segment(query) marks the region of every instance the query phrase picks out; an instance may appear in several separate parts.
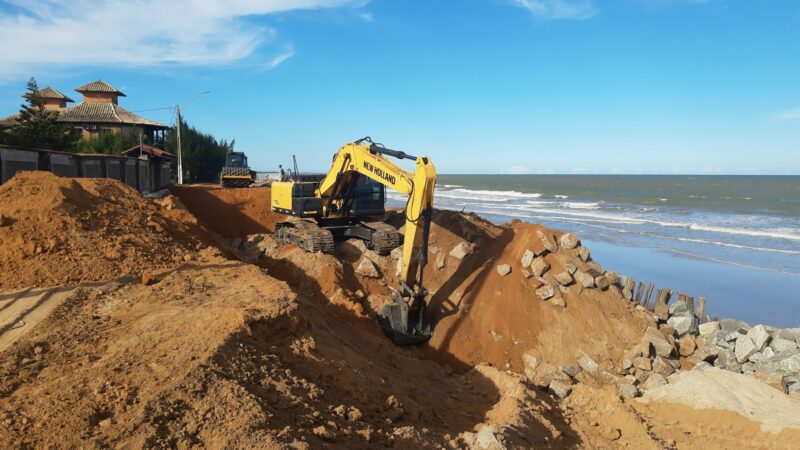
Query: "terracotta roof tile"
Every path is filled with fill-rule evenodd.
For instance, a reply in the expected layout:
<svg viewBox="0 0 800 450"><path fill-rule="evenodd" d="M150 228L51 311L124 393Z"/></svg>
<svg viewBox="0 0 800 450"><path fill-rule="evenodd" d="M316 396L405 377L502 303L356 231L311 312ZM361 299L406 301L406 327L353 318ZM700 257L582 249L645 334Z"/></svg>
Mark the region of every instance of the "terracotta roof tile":
<svg viewBox="0 0 800 450"><path fill-rule="evenodd" d="M115 93L120 96L126 96L124 93L118 90L114 87L102 80L96 80L96 81L88 83L79 87L74 90L81 93L90 92L94 92Z"/></svg>

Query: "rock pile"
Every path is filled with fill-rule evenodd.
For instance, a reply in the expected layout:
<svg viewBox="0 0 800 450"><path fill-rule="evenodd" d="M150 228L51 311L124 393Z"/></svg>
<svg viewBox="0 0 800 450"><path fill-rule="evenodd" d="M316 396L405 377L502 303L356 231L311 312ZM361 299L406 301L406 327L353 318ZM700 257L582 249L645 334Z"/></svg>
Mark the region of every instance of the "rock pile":
<svg viewBox="0 0 800 450"><path fill-rule="evenodd" d="M591 259L589 249L581 246L580 241L574 233L564 233L557 240L550 230L537 230L536 234L541 243L541 248L538 252L534 249L526 249L520 260L521 271L526 279L533 278L533 291L535 296L556 306L564 307L566 304L561 294L568 292L571 286L576 285L580 291L592 288L607 290L612 287L624 297L621 291L624 287L619 276L613 272L606 271L598 264ZM569 255L567 262L563 264L563 269L557 272L551 270L551 266L545 259L546 254L560 252Z"/></svg>
<svg viewBox="0 0 800 450"><path fill-rule="evenodd" d="M751 326L739 320L725 319L701 323L690 306L683 299L667 305L668 299L654 305L654 314L658 328L649 329L645 336L660 334L666 338L675 352L664 343L663 352L671 351L669 355L656 352L658 358L668 358L674 369L689 368L702 363L712 364L716 367L738 373L755 376L788 394L800 395L800 329L779 329L762 325ZM662 375L668 375L675 371L663 365ZM657 362L653 359L653 373Z"/></svg>

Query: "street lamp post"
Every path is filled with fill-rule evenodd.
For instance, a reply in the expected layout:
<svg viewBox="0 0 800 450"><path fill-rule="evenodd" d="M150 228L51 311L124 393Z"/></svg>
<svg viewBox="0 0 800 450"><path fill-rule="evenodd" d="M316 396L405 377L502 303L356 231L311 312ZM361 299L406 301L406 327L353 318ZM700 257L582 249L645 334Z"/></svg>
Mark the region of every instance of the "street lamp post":
<svg viewBox="0 0 800 450"><path fill-rule="evenodd" d="M181 140L181 124L180 105L176 105L177 143L177 157L178 185L183 185L182 149ZM201 96L205 94L210 94L209 90L196 94L189 102L187 102L184 108L185 109L196 99Z"/></svg>

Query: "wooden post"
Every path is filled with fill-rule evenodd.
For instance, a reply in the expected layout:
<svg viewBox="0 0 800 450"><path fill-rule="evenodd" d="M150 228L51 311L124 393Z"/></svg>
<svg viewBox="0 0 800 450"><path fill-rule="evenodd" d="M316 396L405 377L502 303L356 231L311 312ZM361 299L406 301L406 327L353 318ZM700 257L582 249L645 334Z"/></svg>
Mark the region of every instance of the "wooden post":
<svg viewBox="0 0 800 450"><path fill-rule="evenodd" d="M636 304L641 304L641 302L644 286L642 282L639 282L637 291L635 299Z"/></svg>
<svg viewBox="0 0 800 450"><path fill-rule="evenodd" d="M688 308L689 306L689 311L693 313L695 312L695 302L694 297L690 296L687 295L686 297Z"/></svg>
<svg viewBox="0 0 800 450"><path fill-rule="evenodd" d="M651 281L648 285L647 292L645 297L644 304L644 305L647 310L654 287L654 285Z"/></svg>
<svg viewBox="0 0 800 450"><path fill-rule="evenodd" d="M703 297L699 297L698 300L698 305L696 310L696 314L700 322L702 323L704 322L704 318L705 298Z"/></svg>
<svg viewBox="0 0 800 450"><path fill-rule="evenodd" d="M625 290L629 291L631 295L631 300L633 300L633 298L635 287L635 281L632 277L628 277L626 280L625 286Z"/></svg>

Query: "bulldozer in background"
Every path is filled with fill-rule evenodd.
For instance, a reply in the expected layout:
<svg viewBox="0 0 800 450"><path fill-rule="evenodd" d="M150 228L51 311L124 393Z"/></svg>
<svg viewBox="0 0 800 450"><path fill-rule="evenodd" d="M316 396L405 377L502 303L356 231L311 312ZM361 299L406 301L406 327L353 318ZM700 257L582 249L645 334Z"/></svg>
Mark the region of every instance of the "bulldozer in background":
<svg viewBox="0 0 800 450"><path fill-rule="evenodd" d="M248 187L255 182L256 173L250 169L248 165L247 156L242 152L235 152L231 151L226 156L226 160L220 174L220 185L223 187Z"/></svg>
<svg viewBox="0 0 800 450"><path fill-rule="evenodd" d="M366 137L344 145L335 154L330 171L314 179L298 175L296 167L291 180L271 183L272 211L294 217L276 224L275 235L280 242L296 245L308 251L333 254L335 239L359 238L365 241L366 246L382 256L401 245L401 238L397 229L381 220L385 212L385 192L387 188L408 196L404 212L405 222L400 285L396 288L394 301L384 306L378 314L378 319L385 333L396 345L423 343L431 337L431 329L426 314L426 297L428 293L423 284L423 271L427 263L429 238L436 174L435 168L428 157L408 155L401 151L388 149ZM417 166L414 173L407 172L385 157L413 160Z"/></svg>

